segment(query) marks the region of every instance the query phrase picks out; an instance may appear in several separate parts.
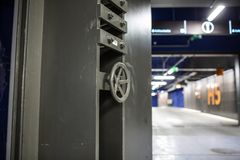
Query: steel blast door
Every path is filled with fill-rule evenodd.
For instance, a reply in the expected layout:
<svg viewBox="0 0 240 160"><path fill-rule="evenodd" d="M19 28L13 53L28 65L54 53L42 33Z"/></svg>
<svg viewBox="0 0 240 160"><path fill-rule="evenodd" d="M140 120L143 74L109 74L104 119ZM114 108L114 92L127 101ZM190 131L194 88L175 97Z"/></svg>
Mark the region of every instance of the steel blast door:
<svg viewBox="0 0 240 160"><path fill-rule="evenodd" d="M20 35L25 37L23 46L27 49L18 51L23 54L23 58L19 59L24 75L22 79L21 87L15 88L15 93L22 93L16 101L24 103L17 103L21 109L16 116L22 123L15 123L17 129L13 131L18 138L12 138L14 148L16 152L11 155L23 160L77 160L81 159L88 160L152 160L151 115L151 14L150 0L49 0L45 1L39 0L29 0L20 2L18 6L25 6L27 10L21 10L25 26L19 26L28 29Z"/></svg>

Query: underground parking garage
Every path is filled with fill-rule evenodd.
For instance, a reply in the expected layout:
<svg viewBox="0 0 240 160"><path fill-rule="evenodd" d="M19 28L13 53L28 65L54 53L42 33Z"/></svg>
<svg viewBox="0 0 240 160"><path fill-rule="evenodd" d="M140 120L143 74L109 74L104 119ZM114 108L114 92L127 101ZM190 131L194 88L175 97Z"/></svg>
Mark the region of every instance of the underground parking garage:
<svg viewBox="0 0 240 160"><path fill-rule="evenodd" d="M239 39L234 21L239 21L238 14L238 7L234 6L224 6L224 1L198 2L192 4L178 3L179 1L172 1L164 2L152 1L152 92L152 96L153 158L155 160L185 160L189 159L194 160L236 160L240 159L239 118L239 70L238 43Z"/></svg>
<svg viewBox="0 0 240 160"><path fill-rule="evenodd" d="M152 91L153 143L153 159L204 159L239 159L239 109L237 104L239 100L238 95L238 60L236 55L224 54L183 54L179 55L168 54L164 54L152 56L153 67L152 72Z"/></svg>
<svg viewBox="0 0 240 160"><path fill-rule="evenodd" d="M185 0L111 0L80 1L73 0L1 0L0 6L0 160L59 160L64 159L75 160L79 159L92 160L189 160L240 160L239 102L240 98L239 71L240 3L236 0L209 0L203 1Z"/></svg>

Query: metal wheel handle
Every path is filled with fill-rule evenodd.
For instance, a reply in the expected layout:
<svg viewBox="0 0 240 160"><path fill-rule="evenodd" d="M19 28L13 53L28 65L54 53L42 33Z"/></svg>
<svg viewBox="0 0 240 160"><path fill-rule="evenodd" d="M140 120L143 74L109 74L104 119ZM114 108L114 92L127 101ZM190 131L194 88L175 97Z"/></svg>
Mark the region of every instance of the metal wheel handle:
<svg viewBox="0 0 240 160"><path fill-rule="evenodd" d="M130 74L128 70L126 65L124 63L120 62L117 62L113 67L111 71L110 78L110 83L111 91L112 95L117 102L122 103L126 101L129 95L130 91Z"/></svg>

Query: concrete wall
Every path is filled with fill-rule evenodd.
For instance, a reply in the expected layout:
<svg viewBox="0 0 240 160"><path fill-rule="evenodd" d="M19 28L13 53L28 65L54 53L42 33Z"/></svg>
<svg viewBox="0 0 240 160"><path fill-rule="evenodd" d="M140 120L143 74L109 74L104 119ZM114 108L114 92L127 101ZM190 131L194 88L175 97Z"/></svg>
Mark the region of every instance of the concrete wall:
<svg viewBox="0 0 240 160"><path fill-rule="evenodd" d="M158 95L154 96L152 96L152 107L158 107L159 106L158 101Z"/></svg>
<svg viewBox="0 0 240 160"><path fill-rule="evenodd" d="M172 101L172 106L175 107L179 107L183 108L184 106L184 98L183 89L176 89L176 90L169 92L169 99L173 100Z"/></svg>
<svg viewBox="0 0 240 160"><path fill-rule="evenodd" d="M226 117L237 119L236 99L235 90L234 70L229 70L225 71L223 76L216 76L216 75L200 80L196 82L192 82L188 83L187 87L184 88L184 99L185 107L188 108L193 109L200 110L207 113L210 113ZM213 90L217 88L218 88L221 94L220 98L221 98L220 104L218 105L208 104L208 90ZM217 95L216 98L218 98Z"/></svg>
<svg viewBox="0 0 240 160"><path fill-rule="evenodd" d="M158 106L160 107L169 105L167 104L168 98L168 92L162 92L158 94Z"/></svg>

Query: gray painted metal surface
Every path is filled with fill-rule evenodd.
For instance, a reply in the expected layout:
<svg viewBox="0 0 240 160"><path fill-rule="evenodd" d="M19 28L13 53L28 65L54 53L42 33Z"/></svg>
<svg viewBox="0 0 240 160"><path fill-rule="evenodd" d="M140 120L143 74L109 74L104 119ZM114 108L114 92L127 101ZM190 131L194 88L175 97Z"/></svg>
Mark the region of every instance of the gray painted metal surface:
<svg viewBox="0 0 240 160"><path fill-rule="evenodd" d="M125 116L125 122L124 135L125 147L124 151L126 160L152 160L152 149L151 140L152 142L151 125L152 121L151 116L151 101L149 95L151 95L151 32L151 10L150 1L146 0L129 0L128 3L129 10L127 16L126 14L126 19L128 23L128 33L126 37L129 49L129 53L126 57L126 61L128 62L128 67L132 75L131 80L131 89L130 96L125 105L127 106L124 108Z"/></svg>
<svg viewBox="0 0 240 160"><path fill-rule="evenodd" d="M44 1L32 1L31 3L27 0L15 0L14 19L13 42L12 47L11 70L11 82L9 104L9 114L8 133L7 156L7 160L19 159L20 160L33 160L38 158L38 132L40 92L41 63L42 47L42 39L43 17L43 11Z"/></svg>
<svg viewBox="0 0 240 160"><path fill-rule="evenodd" d="M119 30L124 32L125 34L127 31L127 22L122 18L120 16L113 12L102 4L101 3L98 7L99 16L102 20L106 21Z"/></svg>
<svg viewBox="0 0 240 160"><path fill-rule="evenodd" d="M128 10L128 1L130 0L101 0L104 5L109 5L110 4L111 5L112 4L116 6L117 8L126 13Z"/></svg>
<svg viewBox="0 0 240 160"><path fill-rule="evenodd" d="M100 90L99 95L99 160L109 160L114 159L119 160L123 159L124 138L123 131L124 126L123 121L125 113L123 111L125 101L128 96L124 99L124 94L123 85L118 85L120 80L124 79L124 70L129 73L127 68L125 64L125 56L128 52L126 45L125 38L125 32L118 32L114 31L113 27L104 27L113 23L110 21L105 24L99 19L100 37L100 42L97 54L100 64L97 68L98 72L103 72L108 76L107 80L110 85L111 94L108 92L104 92ZM123 18L117 23L121 23L124 18L124 11L118 9L119 5L115 6L120 2L120 6L127 6L126 1L109 1L109 4L105 4L111 11L108 17L112 19L117 16L112 13L114 12ZM123 67L124 68L119 68L119 64ZM105 67L105 70L102 70L102 67ZM130 88L125 92L130 91ZM116 52L115 55L111 53ZM104 2L103 0L98 3ZM108 57L111 55L111 58ZM121 99L121 95L123 96Z"/></svg>
<svg viewBox="0 0 240 160"><path fill-rule="evenodd" d="M117 62L113 67L111 72L110 79L111 92L114 99L120 103L122 103L126 101L129 95L130 91L130 84L131 80L130 78L130 74L125 64L121 62Z"/></svg>
<svg viewBox="0 0 240 160"><path fill-rule="evenodd" d="M96 71L97 65L96 60L96 56L98 37L96 11L97 1L59 0L53 0L49 1L45 1L44 15L43 45L42 66L41 89L40 125L39 148L39 160L48 160L52 159L65 160L65 159L74 160L80 159L91 160L96 159L97 149L97 116L97 100Z"/></svg>
<svg viewBox="0 0 240 160"><path fill-rule="evenodd" d="M118 32L111 31L111 34L116 33L114 38L119 41L123 40L127 42L128 47L117 49L111 47L111 52L99 45L100 35L97 5L98 1L59 0L43 1L28 0L20 3L26 3L26 19L21 19L27 26L27 32L21 33L24 49L19 50L23 57L17 57L16 64L20 69L19 75L23 78L21 83L16 78L13 85L17 84L21 87L16 87L14 93L21 93L14 99L16 118L21 123L16 123L17 129L13 131L16 136L16 152L12 152L13 159L50 160L54 159L63 160L67 159L72 160L124 159L129 160L152 160L151 115L150 89L151 73L151 12L149 0L128 0L128 4L123 0L103 0L104 4L117 9L117 13L127 12L124 17L128 23L128 33L124 36L119 36ZM114 64L119 61L124 62L130 71L131 76L131 90L129 98L123 105L114 100L108 87L102 84ZM121 53L129 53L123 57ZM102 87L106 91L99 91Z"/></svg>
<svg viewBox="0 0 240 160"><path fill-rule="evenodd" d="M111 48L117 51L118 52L122 53L127 54L127 46L124 41L124 40L121 39L101 29L100 28L100 33L99 37L100 37L99 43L106 46ZM123 47L120 46L123 45Z"/></svg>

